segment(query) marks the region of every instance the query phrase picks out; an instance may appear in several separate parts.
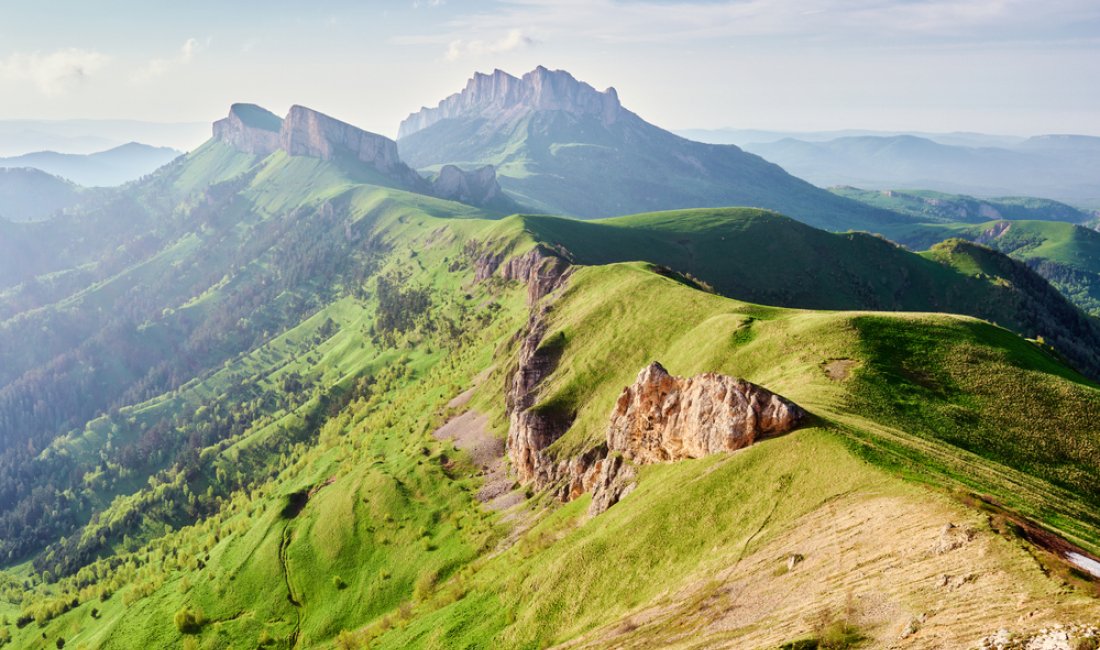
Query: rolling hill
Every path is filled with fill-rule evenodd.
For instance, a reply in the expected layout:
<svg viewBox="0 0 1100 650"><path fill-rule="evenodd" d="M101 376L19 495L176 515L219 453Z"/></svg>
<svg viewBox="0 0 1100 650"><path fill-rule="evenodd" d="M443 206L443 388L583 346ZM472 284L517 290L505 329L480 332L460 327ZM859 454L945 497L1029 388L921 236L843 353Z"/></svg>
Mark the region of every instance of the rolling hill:
<svg viewBox="0 0 1100 650"><path fill-rule="evenodd" d="M725 208L648 213L595 221L499 213L433 195L432 181L414 179L382 138L301 108L284 119L238 104L208 143L146 178L45 223L3 224L3 241L33 261L33 270L0 268L0 607L0 640L17 648L268 647L799 647L848 644L970 647L1004 627L1026 640L1057 623L1086 624L1100 616L1096 585L1086 568L1100 550L1099 438L1100 386L1064 362L1097 377L1095 326L1027 267L987 248L956 241L919 256L875 236L827 233L767 210ZM702 391L744 378L805 410L796 427L741 449L647 461L610 440L625 385L646 391L645 371L656 362Z"/></svg>
<svg viewBox="0 0 1100 650"><path fill-rule="evenodd" d="M431 170L445 164L496 166L502 187L520 203L544 212L590 218L677 208L738 206L759 207L779 211L815 226L831 230L874 229L881 224L906 221L899 215L836 197L786 173L782 169L732 145L709 145L687 140L648 123L622 106L614 89L601 92L563 72L540 67L518 79L499 70L490 75L476 74L462 92L445 99L435 108L426 108L404 120L398 133L401 156L416 168Z"/></svg>

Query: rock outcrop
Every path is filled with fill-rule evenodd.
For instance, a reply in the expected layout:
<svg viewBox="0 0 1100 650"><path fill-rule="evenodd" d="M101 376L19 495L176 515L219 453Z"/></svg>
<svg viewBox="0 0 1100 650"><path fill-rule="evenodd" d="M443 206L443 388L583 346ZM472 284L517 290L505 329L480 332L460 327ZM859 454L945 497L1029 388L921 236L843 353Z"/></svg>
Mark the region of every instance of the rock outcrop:
<svg viewBox="0 0 1100 650"><path fill-rule="evenodd" d="M241 152L257 155L266 156L280 149L280 132L283 122L279 117L257 105L237 103L232 105L228 116L213 123L213 137L229 144Z"/></svg>
<svg viewBox="0 0 1100 650"><path fill-rule="evenodd" d="M674 377L655 361L640 372L634 384L624 389L611 413L607 442L609 450L621 452L628 460L643 464L704 457L710 454L743 448L762 438L782 434L794 429L805 417L805 412L793 403L750 382L715 373L706 373L690 378Z"/></svg>
<svg viewBox="0 0 1100 650"><path fill-rule="evenodd" d="M553 295L567 280L572 269L564 259L538 246L523 255L504 260L502 255L484 254L474 264L479 281L495 276L527 283L531 312L520 343L517 366L507 379L506 408L510 424L505 449L519 482L541 491L551 491L560 501L569 501L585 493L592 493L591 515L606 511L634 488L637 465L679 460L743 448L762 438L788 433L804 421L807 413L793 403L750 382L710 372L690 378L673 377L656 361L642 370L634 384L624 389L610 415L606 441L570 458L557 458L546 450L571 427L575 414L539 403L541 384L555 371L565 343L561 335L546 336Z"/></svg>
<svg viewBox="0 0 1100 650"><path fill-rule="evenodd" d="M540 66L519 78L497 69L491 74L476 73L468 82L464 90L444 99L434 108L424 108L408 117L400 126L399 139L415 133L443 120L460 117L483 117L499 120L507 120L518 114L533 110L557 110L577 115L596 115L608 126L618 120L623 110L614 87L601 92L589 85L578 81L567 72L559 70L552 71Z"/></svg>
<svg viewBox="0 0 1100 650"><path fill-rule="evenodd" d="M454 165L444 165L432 184L432 193L439 197L475 205L487 205L499 200L503 196L501 188L497 180L495 169L492 165L487 165L475 170L465 171Z"/></svg>

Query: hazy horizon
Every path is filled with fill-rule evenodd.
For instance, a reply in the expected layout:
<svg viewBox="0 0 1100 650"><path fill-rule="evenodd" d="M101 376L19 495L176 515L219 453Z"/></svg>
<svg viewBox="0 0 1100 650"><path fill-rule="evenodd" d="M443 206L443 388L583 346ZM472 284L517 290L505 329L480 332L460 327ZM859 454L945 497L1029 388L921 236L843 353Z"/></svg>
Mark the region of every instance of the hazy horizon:
<svg viewBox="0 0 1100 650"><path fill-rule="evenodd" d="M500 68L518 76L538 65L564 70L600 89L614 85L626 106L653 123L672 129L734 128L786 131L867 130L944 132L967 131L1011 135L1058 133L1100 134L1096 111L1100 90L1085 81L1100 74L1100 6L1086 0L1068 0L1039 4L1008 0L864 0L860 2L767 0L735 2L505 0L501 1L393 0L369 3L319 2L306 9L287 2L271 2L263 11L202 1L177 8L130 3L109 12L80 3L52 2L0 7L0 90L6 98L0 120L131 119L155 122L209 122L223 116L232 102L254 102L282 114L292 103L308 106L391 137L404 116L460 90L473 72Z"/></svg>

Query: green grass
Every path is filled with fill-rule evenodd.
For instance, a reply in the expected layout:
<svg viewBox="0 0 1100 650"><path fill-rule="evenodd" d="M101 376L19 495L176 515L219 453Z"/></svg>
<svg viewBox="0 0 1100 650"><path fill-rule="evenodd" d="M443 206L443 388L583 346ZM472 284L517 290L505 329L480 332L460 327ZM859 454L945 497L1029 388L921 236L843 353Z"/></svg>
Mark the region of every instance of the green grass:
<svg viewBox="0 0 1100 650"><path fill-rule="evenodd" d="M1005 197L981 199L969 196L926 190L867 190L851 187L834 187L829 190L835 194L877 207L909 215L922 222L960 222L979 223L995 219L1020 220L1039 220L1059 222L1082 223L1091 218L1089 213L1066 204L1051 200L1029 197Z"/></svg>
<svg viewBox="0 0 1100 650"><path fill-rule="evenodd" d="M326 298L317 309L199 373L172 391L130 404L57 440L49 450L88 471L96 517L79 535L110 534L110 525L136 516L141 523L108 540L111 554L63 581L33 586L18 607L0 605L9 616L77 599L76 608L15 629L15 647L38 648L63 636L67 647L174 647L189 639L200 647L254 647L265 637L279 646L328 647L344 631L387 647L541 647L577 637L737 562L842 494L930 497L926 489L982 493L1094 550L1100 549L1093 478L1100 469L1100 388L1061 363L1047 348L984 321L946 314L870 312L855 308L921 309L1001 303L1005 260L965 247L946 247L922 258L867 234L832 235L762 210L695 210L590 222L527 216L485 221L471 208L374 185L344 167L275 155L255 165L208 144L179 172L182 186L195 188L213 179L241 183L237 205L215 229L167 243L163 251L89 289L74 300L106 305L160 272L188 278L200 261L228 272L195 295L183 290L164 296L172 318L201 318L261 277L270 260L261 255L228 273L234 251L288 210L322 220L329 204L350 237L377 257L348 257L427 291L433 309L387 341L373 331L379 306L371 287L309 287ZM595 521L586 519L588 496L559 508L538 497L518 509L535 526L520 534L512 517L486 511L473 497L483 480L468 456L430 435L450 414L446 404L487 370L469 405L489 415L496 434L506 432L504 389L527 312L525 288L496 279L475 283L473 263L483 253L520 254L537 245L564 248L578 266L548 315L547 338L563 352L558 368L542 385L539 406L575 413L574 425L549 451L564 459L604 440L609 412L623 387L654 359L679 376L715 371L746 378L792 399L816 416L809 428L733 454L643 468L638 489ZM198 471L188 477L165 466L100 487L97 450L133 440L164 415L177 416L172 434L186 437L206 426L211 411L244 401L258 403L260 415L244 432L198 450ZM245 480L195 524L176 514L141 517L167 493L187 499L239 476ZM298 375L312 387L298 399L282 401L284 381ZM837 360L851 361L847 380L831 379L824 368ZM202 610L202 624L181 631L176 614ZM372 389L345 403L335 400L369 377ZM286 505L313 492L293 518ZM24 565L10 570L22 580L32 576Z"/></svg>

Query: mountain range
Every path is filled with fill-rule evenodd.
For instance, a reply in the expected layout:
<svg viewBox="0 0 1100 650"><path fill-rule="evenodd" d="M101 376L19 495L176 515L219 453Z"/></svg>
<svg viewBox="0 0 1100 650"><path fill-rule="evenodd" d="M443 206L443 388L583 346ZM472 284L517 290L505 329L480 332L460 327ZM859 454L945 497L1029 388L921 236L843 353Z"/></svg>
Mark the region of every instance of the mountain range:
<svg viewBox="0 0 1100 650"><path fill-rule="evenodd" d="M689 139L716 144L734 144L744 148L751 145L771 143L788 139L792 139L807 142L825 142L847 137L888 137L911 136L926 139L943 145L971 147L997 147L1010 148L1023 142L1027 137L971 132L953 132L941 133L910 131L887 131L860 129L828 130L824 131L778 131L759 129L744 129L732 128L704 129L695 128L691 129L675 129L675 133Z"/></svg>
<svg viewBox="0 0 1100 650"><path fill-rule="evenodd" d="M1050 135L1033 137L1008 146L965 146L944 144L922 137L900 135L844 137L817 143L790 138L768 143L746 144L746 149L779 164L792 173L821 186L848 185L871 189L927 189L987 197L1021 195L1057 200L1088 208L1100 205L1100 138L1075 135Z"/></svg>
<svg viewBox="0 0 1100 650"><path fill-rule="evenodd" d="M398 142L300 105L281 117L253 104L233 104L204 144L132 183L94 191L46 220L0 224L0 646L20 648L674 648L1035 647L1100 640L1100 485L1100 322L1069 301L1025 260L943 232L985 227L981 200L939 196L927 212L921 197L820 190L735 147L695 144L647 124L605 93L542 67L522 77L477 74L464 91L408 118ZM820 229L844 230L865 225L928 238L920 254L877 235ZM682 208L593 219L604 207L670 207ZM997 210L1062 210L1060 206L1010 201L988 205ZM1077 224L1016 219L1003 220L1093 233ZM566 215L529 214L561 205Z"/></svg>

